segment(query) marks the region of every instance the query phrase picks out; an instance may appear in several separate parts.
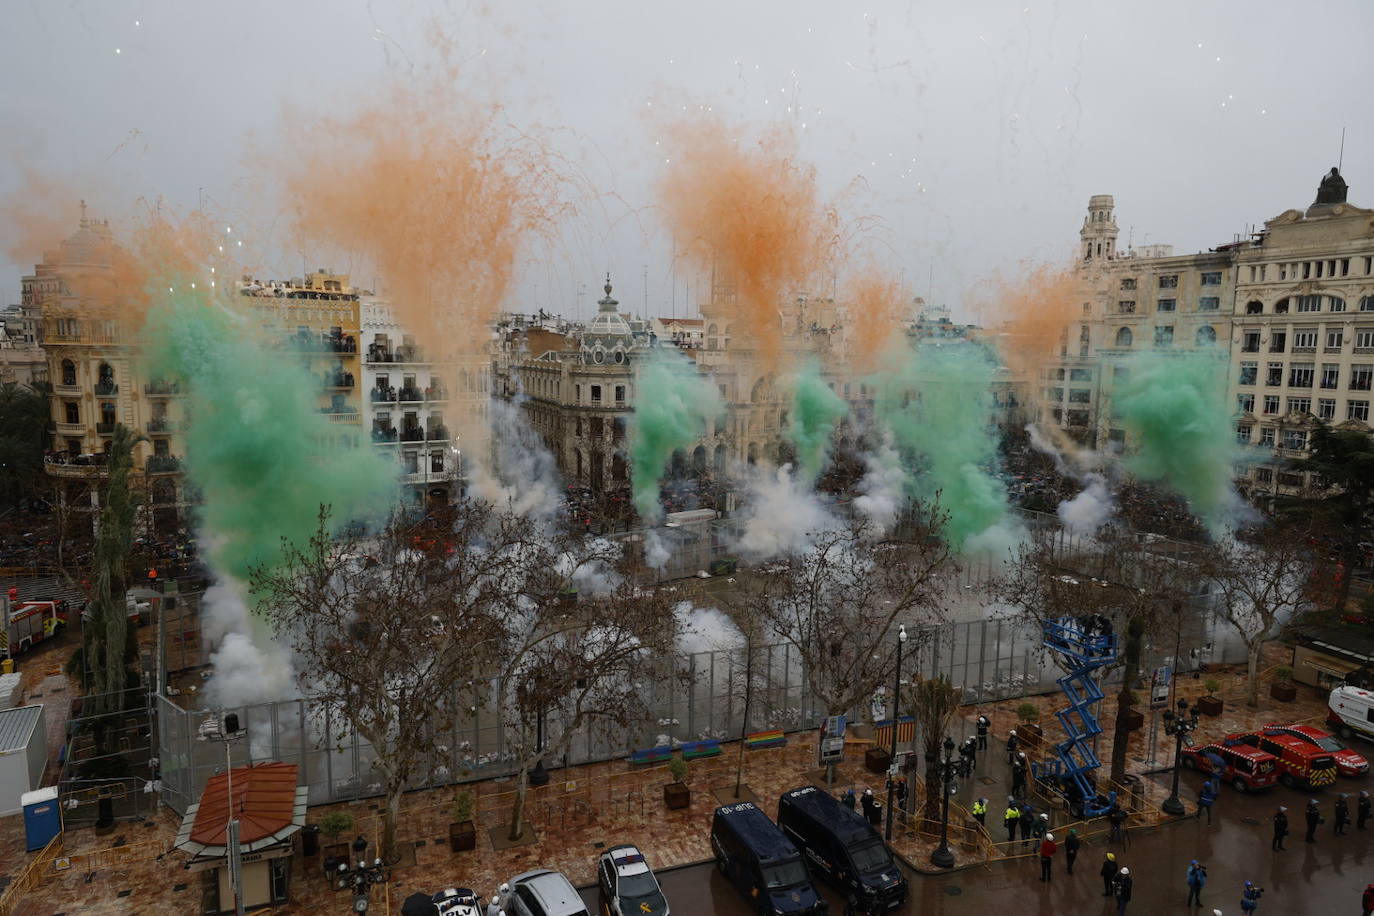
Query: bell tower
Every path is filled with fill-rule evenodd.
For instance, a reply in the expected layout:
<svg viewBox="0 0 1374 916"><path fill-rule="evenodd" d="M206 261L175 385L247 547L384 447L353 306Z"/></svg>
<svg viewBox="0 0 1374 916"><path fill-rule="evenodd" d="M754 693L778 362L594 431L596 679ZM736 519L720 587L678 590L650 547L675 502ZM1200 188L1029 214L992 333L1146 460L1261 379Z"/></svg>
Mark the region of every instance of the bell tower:
<svg viewBox="0 0 1374 916"><path fill-rule="evenodd" d="M1095 195L1090 198L1088 212L1080 232L1082 259L1086 261L1111 259L1115 257L1115 247L1119 231L1114 219L1114 199L1112 195Z"/></svg>

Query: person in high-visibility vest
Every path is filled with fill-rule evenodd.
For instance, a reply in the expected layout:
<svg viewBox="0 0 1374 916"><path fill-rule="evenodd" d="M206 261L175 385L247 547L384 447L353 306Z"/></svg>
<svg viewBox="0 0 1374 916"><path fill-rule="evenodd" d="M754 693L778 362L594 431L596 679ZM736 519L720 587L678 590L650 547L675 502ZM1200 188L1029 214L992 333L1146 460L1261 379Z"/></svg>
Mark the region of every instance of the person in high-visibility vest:
<svg viewBox="0 0 1374 916"><path fill-rule="evenodd" d="M985 817L987 810L987 799L980 797L973 802L972 809L972 814L979 824L985 826Z"/></svg>
<svg viewBox="0 0 1374 916"><path fill-rule="evenodd" d="M1008 835L1008 842L1015 841L1018 822L1021 814L1019 805L1014 797L1009 796L1006 809L1004 813L1004 827L1007 831Z"/></svg>

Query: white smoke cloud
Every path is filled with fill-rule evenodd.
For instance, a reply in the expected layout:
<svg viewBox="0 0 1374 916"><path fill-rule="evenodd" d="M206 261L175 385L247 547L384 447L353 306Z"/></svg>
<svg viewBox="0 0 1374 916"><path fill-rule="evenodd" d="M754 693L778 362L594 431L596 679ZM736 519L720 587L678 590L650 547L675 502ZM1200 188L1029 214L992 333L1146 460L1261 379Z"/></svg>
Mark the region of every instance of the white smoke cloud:
<svg viewBox="0 0 1374 916"><path fill-rule="evenodd" d="M743 531L736 545L741 554L754 560L797 553L805 550L813 542L814 534L839 527L839 522L820 502L814 491L799 485L792 473L792 465L785 464L774 472L761 472L747 484L748 509Z"/></svg>
<svg viewBox="0 0 1374 916"><path fill-rule="evenodd" d="M1059 504L1057 513L1066 530L1071 534L1084 537L1094 535L1112 516L1115 506L1106 478L1099 474L1091 473L1085 476L1086 487L1076 496Z"/></svg>
<svg viewBox="0 0 1374 916"><path fill-rule="evenodd" d="M699 607L688 601L683 601L674 606L674 614L678 622L677 647L682 653L689 654L708 651L733 649L743 644L743 636L728 615L713 607Z"/></svg>
<svg viewBox="0 0 1374 916"><path fill-rule="evenodd" d="M231 580L226 579L209 586L201 599L202 636L212 645L218 645L209 658L214 671L205 688L207 705L214 707L236 707L297 696L290 650L280 641L271 639L265 631L265 626L254 621L247 607L242 586Z"/></svg>
<svg viewBox="0 0 1374 916"><path fill-rule="evenodd" d="M663 569L671 558L672 552L657 531L651 528L646 530L644 544L644 552L645 562L648 567L656 570Z"/></svg>
<svg viewBox="0 0 1374 916"><path fill-rule="evenodd" d="M862 514L882 533L890 532L904 502L905 472L901 464L900 457L892 443L890 433L885 433L882 441L876 450L864 456L867 471L857 487L861 495L855 498L853 503L855 510Z"/></svg>
<svg viewBox="0 0 1374 916"><path fill-rule="evenodd" d="M1066 474L1073 474L1072 470L1067 465L1062 454L1052 441L1039 428L1035 423L1026 424L1025 430L1028 434L1031 447L1048 456L1053 460L1057 471Z"/></svg>
<svg viewBox="0 0 1374 916"><path fill-rule="evenodd" d="M477 498L545 524L554 523L562 506L562 482L554 459L536 432L531 428L521 406L524 395L510 401L492 400L489 410L494 455L490 464L479 458L472 463L471 492Z"/></svg>

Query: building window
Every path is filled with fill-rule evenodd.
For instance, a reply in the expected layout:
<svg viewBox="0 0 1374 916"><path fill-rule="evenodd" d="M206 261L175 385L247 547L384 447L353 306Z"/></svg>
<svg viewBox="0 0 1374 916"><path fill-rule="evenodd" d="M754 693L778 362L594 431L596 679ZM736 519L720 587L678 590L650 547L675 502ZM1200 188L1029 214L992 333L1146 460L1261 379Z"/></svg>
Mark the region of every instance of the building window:
<svg viewBox="0 0 1374 916"><path fill-rule="evenodd" d="M1318 331L1314 328L1308 329L1299 329L1294 331L1293 342L1293 352L1315 352L1317 344Z"/></svg>
<svg viewBox="0 0 1374 916"><path fill-rule="evenodd" d="M1311 397L1290 397L1288 400L1288 414L1311 414Z"/></svg>
<svg viewBox="0 0 1374 916"><path fill-rule="evenodd" d="M75 363L69 359L64 359L61 364L61 384L69 386L73 386L77 384L76 379L76 370Z"/></svg>
<svg viewBox="0 0 1374 916"><path fill-rule="evenodd" d="M1123 383L1129 379L1130 375L1129 367L1123 366L1113 366L1113 380L1118 383Z"/></svg>
<svg viewBox="0 0 1374 916"><path fill-rule="evenodd" d="M579 384L575 384L575 399L574 403L580 403L582 396L582 386Z"/></svg>
<svg viewBox="0 0 1374 916"><path fill-rule="evenodd" d="M1266 386L1274 387L1278 387L1282 385L1283 362L1269 362L1267 366Z"/></svg>
<svg viewBox="0 0 1374 916"><path fill-rule="evenodd" d="M1064 389L1057 387L1047 388L1047 395L1049 400L1058 402L1063 400L1064 394Z"/></svg>
<svg viewBox="0 0 1374 916"><path fill-rule="evenodd" d="M1176 309L1176 299L1170 298L1162 298L1157 300L1157 312L1174 312Z"/></svg>
<svg viewBox="0 0 1374 916"><path fill-rule="evenodd" d="M1296 451L1305 449L1307 440L1307 432L1303 430L1295 430L1287 429L1283 431L1283 448Z"/></svg>
<svg viewBox="0 0 1374 916"><path fill-rule="evenodd" d="M1255 385L1257 378L1257 363L1252 362L1243 362L1240 365L1239 380L1239 385Z"/></svg>
<svg viewBox="0 0 1374 916"><path fill-rule="evenodd" d="M65 422L69 424L77 424L80 422L79 413L79 407L76 402L69 401L64 402Z"/></svg>
<svg viewBox="0 0 1374 916"><path fill-rule="evenodd" d="M1195 342L1197 346L1207 346L1216 343L1216 331L1211 325L1204 325L1197 330L1196 335Z"/></svg>
<svg viewBox="0 0 1374 916"><path fill-rule="evenodd" d="M1173 326L1159 326L1155 328L1155 346L1160 347L1168 347L1172 345L1174 336L1174 330Z"/></svg>
<svg viewBox="0 0 1374 916"><path fill-rule="evenodd" d="M615 396L615 401L618 406L624 405L626 388L624 385L617 385L614 390Z"/></svg>
<svg viewBox="0 0 1374 916"><path fill-rule="evenodd" d="M1069 403L1081 403L1085 404L1090 402L1090 398L1091 392L1087 389L1070 389L1069 394Z"/></svg>
<svg viewBox="0 0 1374 916"><path fill-rule="evenodd" d="M1328 298L1328 305L1329 311L1334 313L1346 311L1346 304L1344 299L1332 296Z"/></svg>
<svg viewBox="0 0 1374 916"><path fill-rule="evenodd" d="M590 388L591 400L592 404L600 404L601 402L602 386L598 385L591 385Z"/></svg>
<svg viewBox="0 0 1374 916"><path fill-rule="evenodd" d="M1279 413L1280 399L1278 395L1266 395L1264 398L1264 415L1276 415Z"/></svg>
<svg viewBox="0 0 1374 916"><path fill-rule="evenodd" d="M1274 308L1274 314L1287 314L1289 311L1289 299L1285 297L1276 302Z"/></svg>
<svg viewBox="0 0 1374 916"><path fill-rule="evenodd" d="M1220 286L1222 281L1222 273L1219 271L1210 271L1201 273L1201 286Z"/></svg>
<svg viewBox="0 0 1374 916"><path fill-rule="evenodd" d="M1129 347L1132 345L1133 335L1130 329L1123 327L1118 330L1116 336L1115 341L1117 347Z"/></svg>
<svg viewBox="0 0 1374 916"><path fill-rule="evenodd" d="M1356 420L1362 422L1368 422L1369 418L1369 410L1370 402L1367 400L1352 400L1347 403L1347 420Z"/></svg>
<svg viewBox="0 0 1374 916"><path fill-rule="evenodd" d="M1248 425L1240 425L1236 427L1236 442L1248 444L1251 439L1252 426Z"/></svg>
<svg viewBox="0 0 1374 916"><path fill-rule="evenodd" d="M1374 296L1365 296L1361 298L1359 305L1359 311L1364 312L1374 312ZM1370 259L1366 259L1367 263Z"/></svg>
<svg viewBox="0 0 1374 916"><path fill-rule="evenodd" d="M1333 390L1338 388L1339 372L1339 364L1323 364L1320 384L1320 388Z"/></svg>
<svg viewBox="0 0 1374 916"><path fill-rule="evenodd" d="M1263 306L1262 302L1252 300L1246 304L1246 315L1259 315L1263 313Z"/></svg>
<svg viewBox="0 0 1374 916"><path fill-rule="evenodd" d="M1371 390L1371 382L1374 378L1374 367L1369 364L1356 364L1351 367L1351 376L1349 386L1350 390L1367 391Z"/></svg>
<svg viewBox="0 0 1374 916"><path fill-rule="evenodd" d="M1355 332L1355 338L1354 343L1356 352L1374 352L1374 328L1358 328Z"/></svg>
<svg viewBox="0 0 1374 916"><path fill-rule="evenodd" d="M1314 379L1314 364L1295 363L1290 366L1289 387L1308 388L1312 387Z"/></svg>
<svg viewBox="0 0 1374 916"><path fill-rule="evenodd" d="M1090 369L1075 368L1070 370L1070 381L1082 381L1084 382L1091 381L1092 374Z"/></svg>
<svg viewBox="0 0 1374 916"><path fill-rule="evenodd" d="M1122 300L1118 302L1118 313L1123 314L1134 314L1136 309L1136 304L1134 300Z"/></svg>
<svg viewBox="0 0 1374 916"><path fill-rule="evenodd" d="M1237 394L1237 405L1239 413L1244 414L1251 414L1254 410L1254 394Z"/></svg>
<svg viewBox="0 0 1374 916"><path fill-rule="evenodd" d="M1332 399L1323 398L1318 400L1318 410L1317 415L1320 419L1327 420L1335 419L1336 401Z"/></svg>
<svg viewBox="0 0 1374 916"><path fill-rule="evenodd" d="M1286 346L1286 332L1278 331L1271 332L1269 352L1274 353L1281 353L1285 352Z"/></svg>
<svg viewBox="0 0 1374 916"><path fill-rule="evenodd" d="M1328 329L1326 335L1325 348L1327 352L1340 352L1343 345L1343 331L1340 329Z"/></svg>
<svg viewBox="0 0 1374 916"><path fill-rule="evenodd" d="M1261 446L1273 448L1276 442L1275 430L1272 428L1261 428L1260 441Z"/></svg>
<svg viewBox="0 0 1374 916"><path fill-rule="evenodd" d="M1296 312L1320 312L1321 296L1317 295L1303 295L1297 297Z"/></svg>
<svg viewBox="0 0 1374 916"><path fill-rule="evenodd" d="M1160 275L1158 278L1158 288L1163 289L1172 289L1177 288L1178 282L1178 275Z"/></svg>
<svg viewBox="0 0 1374 916"><path fill-rule="evenodd" d="M1136 278L1122 278L1120 282L1120 290L1135 290L1137 287L1137 282Z"/></svg>
<svg viewBox="0 0 1374 916"><path fill-rule="evenodd" d="M1199 301L1199 310L1204 311L1219 311L1220 301L1219 297L1201 297Z"/></svg>
<svg viewBox="0 0 1374 916"><path fill-rule="evenodd" d="M1260 352L1260 348L1261 336L1260 332L1246 332L1243 341L1242 352L1253 353Z"/></svg>

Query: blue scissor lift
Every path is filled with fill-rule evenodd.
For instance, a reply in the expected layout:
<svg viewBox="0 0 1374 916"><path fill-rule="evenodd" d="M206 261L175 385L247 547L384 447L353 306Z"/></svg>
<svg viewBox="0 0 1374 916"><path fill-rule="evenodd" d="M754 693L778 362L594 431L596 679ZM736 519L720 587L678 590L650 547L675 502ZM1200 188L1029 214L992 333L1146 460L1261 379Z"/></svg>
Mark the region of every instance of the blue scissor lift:
<svg viewBox="0 0 1374 916"><path fill-rule="evenodd" d="M1062 783L1070 780L1077 788L1083 801L1084 816L1091 817L1107 813L1115 804L1115 792L1100 796L1087 776L1101 764L1091 745L1091 739L1103 731L1091 708L1104 697L1093 676L1097 669L1115 662L1117 657L1117 640L1114 634L1086 630L1080 618L1064 617L1044 621L1042 627L1045 646L1059 654L1069 663L1071 671L1056 681L1070 702L1068 707L1056 713L1067 738L1055 745L1057 759L1033 763L1033 774L1038 779L1055 778Z"/></svg>

